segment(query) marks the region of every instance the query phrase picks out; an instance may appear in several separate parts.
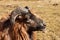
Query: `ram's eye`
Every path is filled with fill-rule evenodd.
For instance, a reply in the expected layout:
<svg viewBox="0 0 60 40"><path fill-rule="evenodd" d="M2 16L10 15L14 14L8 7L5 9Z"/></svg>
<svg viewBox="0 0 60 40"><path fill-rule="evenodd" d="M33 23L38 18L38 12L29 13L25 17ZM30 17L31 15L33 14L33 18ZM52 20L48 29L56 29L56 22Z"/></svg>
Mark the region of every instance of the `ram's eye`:
<svg viewBox="0 0 60 40"><path fill-rule="evenodd" d="M17 16L20 18L22 18L22 16Z"/></svg>

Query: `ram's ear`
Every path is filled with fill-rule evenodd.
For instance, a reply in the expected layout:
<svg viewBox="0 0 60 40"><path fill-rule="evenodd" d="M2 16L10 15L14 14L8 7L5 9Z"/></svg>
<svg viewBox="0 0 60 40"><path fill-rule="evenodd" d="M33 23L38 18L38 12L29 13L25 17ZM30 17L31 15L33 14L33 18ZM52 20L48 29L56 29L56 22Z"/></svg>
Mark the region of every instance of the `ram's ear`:
<svg viewBox="0 0 60 40"><path fill-rule="evenodd" d="M29 9L29 7L27 6L24 7L27 9Z"/></svg>

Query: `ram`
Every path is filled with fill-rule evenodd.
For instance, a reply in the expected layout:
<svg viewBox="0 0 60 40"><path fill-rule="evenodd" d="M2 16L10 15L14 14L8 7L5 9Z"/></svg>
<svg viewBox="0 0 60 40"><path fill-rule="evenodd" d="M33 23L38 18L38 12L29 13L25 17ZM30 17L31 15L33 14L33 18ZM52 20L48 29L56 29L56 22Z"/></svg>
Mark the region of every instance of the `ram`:
<svg viewBox="0 0 60 40"><path fill-rule="evenodd" d="M45 24L42 19L38 18L33 14L31 12L29 8L30 7L25 6L27 7L25 7L21 9L20 7L18 8L17 8L11 12L10 18L9 18L3 22L1 23L3 23L2 26L3 24L2 28L3 28L0 32L0 40L37 40L33 37L37 36L35 34L37 33L34 31L40 31L44 30L46 25ZM22 11L22 9L23 9L23 10ZM11 26L11 24L12 24L12 25Z"/></svg>

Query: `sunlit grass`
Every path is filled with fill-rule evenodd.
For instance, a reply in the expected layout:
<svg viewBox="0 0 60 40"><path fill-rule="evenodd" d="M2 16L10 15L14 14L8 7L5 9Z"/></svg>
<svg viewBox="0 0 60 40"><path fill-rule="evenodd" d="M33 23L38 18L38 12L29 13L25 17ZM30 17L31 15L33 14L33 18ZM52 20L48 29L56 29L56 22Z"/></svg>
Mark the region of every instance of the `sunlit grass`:
<svg viewBox="0 0 60 40"><path fill-rule="evenodd" d="M29 6L30 9L32 13L35 13L39 16L41 16L39 17L45 21L47 26L46 25L46 29L45 33L39 32L41 31L37 32L38 37L37 35L37 38L40 40L60 40L60 5L56 6L56 7L52 5L52 1L51 3L47 3L43 1L37 2L39 1L32 1L34 2L30 1L17 1L19 2L13 1L14 2L10 1L5 1L7 2L3 1L1 2L0 3L0 15L2 15L7 16L4 14L9 14L12 10L18 6L25 7L25 6ZM60 4L59 2L58 4ZM2 4L1 5L1 3L2 3Z"/></svg>

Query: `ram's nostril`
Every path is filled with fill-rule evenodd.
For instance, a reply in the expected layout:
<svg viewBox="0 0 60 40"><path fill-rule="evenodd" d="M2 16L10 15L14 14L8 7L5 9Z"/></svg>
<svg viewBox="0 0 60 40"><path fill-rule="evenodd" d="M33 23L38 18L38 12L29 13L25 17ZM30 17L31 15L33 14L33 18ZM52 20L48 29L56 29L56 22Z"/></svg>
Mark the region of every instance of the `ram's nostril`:
<svg viewBox="0 0 60 40"><path fill-rule="evenodd" d="M46 24L43 25L46 26Z"/></svg>

